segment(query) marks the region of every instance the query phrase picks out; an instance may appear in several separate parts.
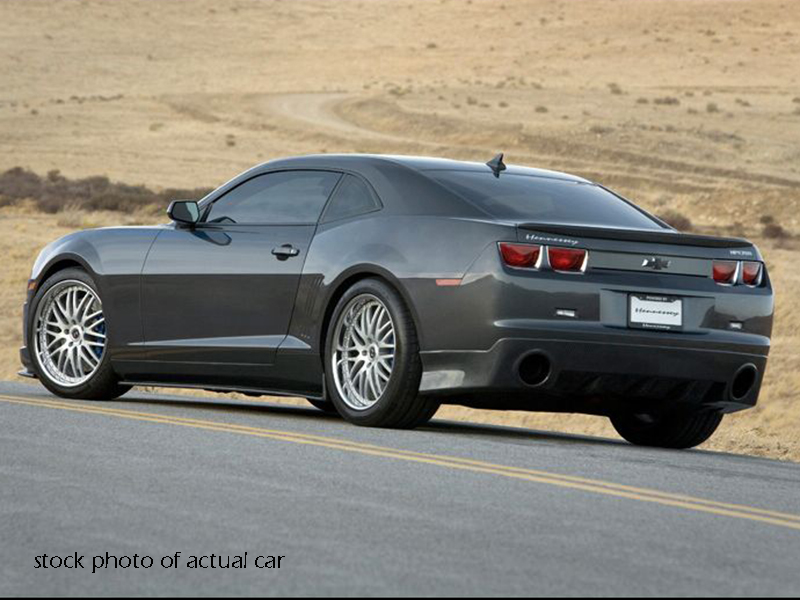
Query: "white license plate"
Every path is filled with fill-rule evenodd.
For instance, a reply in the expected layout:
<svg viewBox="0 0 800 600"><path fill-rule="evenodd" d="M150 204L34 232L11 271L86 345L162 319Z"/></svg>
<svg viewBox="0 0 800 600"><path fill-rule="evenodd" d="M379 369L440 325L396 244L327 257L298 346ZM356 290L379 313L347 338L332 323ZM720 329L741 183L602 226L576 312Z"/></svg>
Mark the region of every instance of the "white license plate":
<svg viewBox="0 0 800 600"><path fill-rule="evenodd" d="M629 299L629 326L640 328L669 330L680 329L682 325L682 299L671 297L648 295L638 295L630 294Z"/></svg>

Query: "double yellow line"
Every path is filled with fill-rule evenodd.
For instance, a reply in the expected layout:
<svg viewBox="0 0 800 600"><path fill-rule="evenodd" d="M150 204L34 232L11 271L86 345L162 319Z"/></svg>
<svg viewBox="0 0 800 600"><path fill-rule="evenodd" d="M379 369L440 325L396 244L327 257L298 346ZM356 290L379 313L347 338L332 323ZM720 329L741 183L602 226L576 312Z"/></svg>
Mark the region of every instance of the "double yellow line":
<svg viewBox="0 0 800 600"><path fill-rule="evenodd" d="M236 424L120 409L82 403L28 398L19 396L0 395L0 401L11 403L164 424L271 439L281 441L322 447L359 454L427 464L459 470L505 477L588 492L718 515L755 521L800 530L800 515L785 513L737 504L727 503L582 477L558 474L546 471L501 465L477 460L397 449L324 436L261 428Z"/></svg>

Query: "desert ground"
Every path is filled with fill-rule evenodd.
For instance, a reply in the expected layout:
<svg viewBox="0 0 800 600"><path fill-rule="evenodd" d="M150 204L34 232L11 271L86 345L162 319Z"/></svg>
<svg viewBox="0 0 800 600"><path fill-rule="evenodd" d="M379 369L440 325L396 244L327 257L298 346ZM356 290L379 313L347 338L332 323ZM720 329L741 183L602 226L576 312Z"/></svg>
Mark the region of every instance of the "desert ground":
<svg viewBox="0 0 800 600"><path fill-rule="evenodd" d="M507 162L568 171L603 182L650 210L701 233L747 235L764 253L777 295L777 312L770 363L758 408L729 416L705 448L800 461L800 275L796 266L800 250L800 3L792 0L541 0L185 1L3 0L0 4L0 173L19 166L43 175L54 169L71 178L105 175L112 180L155 188L216 186L253 164L286 155L320 152L372 152L431 155L484 160L504 150ZM32 261L44 244L76 228L122 223L162 222L162 207L138 207L128 212L86 211L67 200L56 214L41 213L34 200L0 200L0 378L13 379L18 368L21 304ZM438 416L605 436L617 436L605 419L585 416L502 413L445 407Z"/></svg>

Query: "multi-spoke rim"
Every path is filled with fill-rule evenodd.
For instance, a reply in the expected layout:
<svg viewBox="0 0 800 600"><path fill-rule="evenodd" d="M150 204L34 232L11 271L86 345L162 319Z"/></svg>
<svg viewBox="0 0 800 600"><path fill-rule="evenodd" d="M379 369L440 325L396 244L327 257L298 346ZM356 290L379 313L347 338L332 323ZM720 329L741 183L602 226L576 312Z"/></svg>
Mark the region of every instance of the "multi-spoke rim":
<svg viewBox="0 0 800 600"><path fill-rule="evenodd" d="M35 320L35 352L45 375L54 382L65 387L75 387L87 381L97 370L103 358L106 345L106 326L100 299L94 291L84 283L76 280L69 280L58 283L49 289L39 303Z"/></svg>
<svg viewBox="0 0 800 600"><path fill-rule="evenodd" d="M350 301L340 316L334 332L331 366L337 391L349 408L356 410L365 410L373 406L382 396L392 375L394 364L396 341L394 323L387 307L376 296L369 294L362 294Z"/></svg>

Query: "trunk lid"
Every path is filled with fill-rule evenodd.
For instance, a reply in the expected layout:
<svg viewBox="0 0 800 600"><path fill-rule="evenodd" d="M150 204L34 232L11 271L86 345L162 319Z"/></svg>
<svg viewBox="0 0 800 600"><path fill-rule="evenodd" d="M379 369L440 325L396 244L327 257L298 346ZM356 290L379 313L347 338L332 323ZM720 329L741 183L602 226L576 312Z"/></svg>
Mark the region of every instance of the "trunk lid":
<svg viewBox="0 0 800 600"><path fill-rule="evenodd" d="M761 255L752 243L742 238L720 237L682 233L670 230L650 230L601 228L575 225L559 225L535 223L519 223L517 227L517 241L552 246L583 248L589 250L589 268L594 269L606 269L710 277L712 260L751 261L762 261Z"/></svg>

